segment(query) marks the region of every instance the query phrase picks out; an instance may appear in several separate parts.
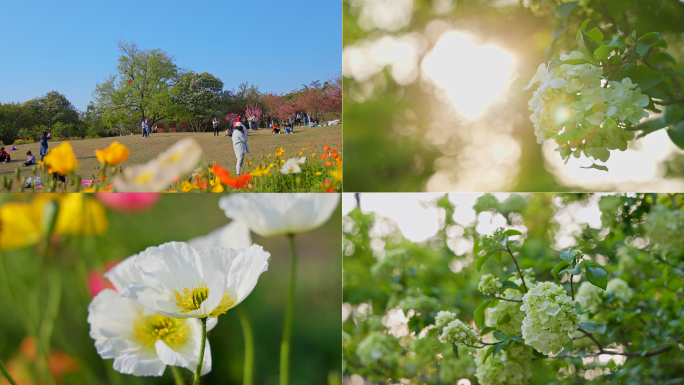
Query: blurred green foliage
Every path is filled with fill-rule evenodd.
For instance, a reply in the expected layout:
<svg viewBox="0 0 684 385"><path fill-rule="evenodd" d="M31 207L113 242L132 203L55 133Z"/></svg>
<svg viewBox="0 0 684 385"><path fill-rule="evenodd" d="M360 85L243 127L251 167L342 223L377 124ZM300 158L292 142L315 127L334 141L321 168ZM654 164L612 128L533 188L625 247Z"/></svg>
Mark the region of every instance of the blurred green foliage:
<svg viewBox="0 0 684 385"><path fill-rule="evenodd" d="M576 7L564 20L555 8L570 1L531 1L543 5L539 17L518 1L476 0L414 0L409 23L395 31L378 28L360 27L359 1L345 0L343 4L343 48L377 41L385 36L396 37L412 34L427 38L427 48L417 54L418 72L424 55L432 49L435 42L428 34L432 21L445 21L451 28L471 33L481 38L484 43L496 43L512 54L522 77L511 84L505 104L497 105L475 124L451 117L454 113L435 96L434 91L421 77L406 85L399 84L393 76L391 66L385 67L367 80L359 81L346 73L343 81L345 130L345 177L348 191L424 191L429 178L439 170L460 171L455 167L467 144L458 131L479 130L478 125L490 127L493 132L512 136L520 147L520 154L512 181L505 184L507 191L566 191L572 189L558 181L547 167L541 149L535 138L527 104L532 94L521 91L540 63L548 61L552 56L577 49L576 34L583 21L591 17L592 27L597 27L607 36L615 32L644 34L653 31L660 32L669 42L668 52L678 62L672 69L684 73L684 6L679 0L596 0L582 1L586 8ZM392 121L408 107L417 117L415 130L399 133ZM664 162L667 177L681 177L684 173L684 157L678 155ZM434 132L441 145L435 145L428 134L435 123L442 127ZM437 10L444 4L450 4L450 9L440 14ZM459 62L454 61L453 72L459 71ZM482 159L492 159L495 154L489 154ZM473 60L466 56L457 60Z"/></svg>
<svg viewBox="0 0 684 385"><path fill-rule="evenodd" d="M31 286L32 290L22 293L28 304L32 304L40 287L41 303L48 307L55 295L62 297L51 340L51 348L63 351L78 361L80 370L64 377L64 384L172 384L170 367L161 378L145 378L119 374L111 369L113 360L102 360L96 352L93 340L88 336L87 307L91 299L81 270L103 269L105 263L123 259L148 247L171 241L186 241L193 237L203 235L230 222L218 207L220 195L212 194L190 196L165 194L156 206L146 213L130 214L108 210L109 231L102 237L71 237L53 240L49 258L42 261L40 248L26 248L3 253L2 261L9 277L9 288ZM296 288L295 311L291 350L291 385L322 384L338 384L341 371L341 347L339 332L341 325L340 229L341 208L322 228L295 236L298 258L298 279ZM277 384L279 376L279 356L288 281L289 253L287 237L264 238L253 234L253 242L263 246L271 254L268 271L263 274L251 295L241 304L247 311L255 338L254 384ZM209 336L213 362L212 372L202 377L203 384L242 383L244 348L241 326L235 310L219 317L219 323ZM19 347L27 334L16 305L8 299L5 283L0 284L0 357L5 364L23 360ZM62 292L50 294L50 284L37 280L47 272L60 275ZM14 195L3 194L0 204L10 200L30 200L31 194ZM189 383L191 371L180 369ZM28 366L29 373L35 369Z"/></svg>
<svg viewBox="0 0 684 385"><path fill-rule="evenodd" d="M629 357L621 367L611 360L603 363L577 358L555 359L535 359L531 364L532 384L676 384L684 382L684 349L681 342L684 335L684 250L681 238L671 237L684 230L676 224L683 218L684 196L660 194L599 195L580 193L511 195L501 200L488 193L479 197L473 207L479 218L467 224L456 222L455 205L446 195L430 203L440 212L440 227L435 235L423 242L415 243L405 239L393 221L356 208L343 218L344 285L343 296L349 315L343 324L344 376L361 375L374 384L394 383L407 378L411 383L452 384L464 378L478 385L473 356L478 350L460 345L459 359L450 347L440 341L434 323L438 311L454 311L461 321L472 324L475 309L488 297L477 291L481 275L490 274L503 279L506 274L516 272L515 263L505 255L499 263L492 257L477 271L472 249L475 241L484 235L479 233L478 225L504 219L507 227L522 231L516 257L521 269L533 271L537 282L553 281L552 268L560 261L560 242L571 245L608 272L608 279L621 278L637 293L624 308L609 314L590 314L599 327L595 337L606 347L627 346L627 352L641 352L667 348L663 353L647 357ZM601 225L594 227L571 216L578 211L598 206L601 212ZM578 340L572 355L576 356L593 345ZM665 245L648 241L663 233L668 241ZM408 318L404 326L396 323L398 312ZM457 246L465 241L467 252L456 254ZM564 279L561 284L570 293L569 281ZM580 283L587 281L583 273Z"/></svg>

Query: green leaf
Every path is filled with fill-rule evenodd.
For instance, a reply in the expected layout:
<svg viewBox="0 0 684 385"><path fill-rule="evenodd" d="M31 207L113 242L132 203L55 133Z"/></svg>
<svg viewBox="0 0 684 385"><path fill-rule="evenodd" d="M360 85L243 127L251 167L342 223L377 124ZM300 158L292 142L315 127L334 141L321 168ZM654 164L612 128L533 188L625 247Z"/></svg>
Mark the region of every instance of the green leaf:
<svg viewBox="0 0 684 385"><path fill-rule="evenodd" d="M580 275L581 273L581 266L578 262L578 264L576 264L571 268L569 268L569 267L565 269L560 271L560 274L567 273L574 275Z"/></svg>
<svg viewBox="0 0 684 385"><path fill-rule="evenodd" d="M583 321L585 322L580 322L578 326L582 329L586 331L594 331L597 329L597 325L595 321Z"/></svg>
<svg viewBox="0 0 684 385"><path fill-rule="evenodd" d="M661 117L657 118L644 121L634 127L637 130L641 130L642 132L637 138L637 139L645 136L651 133L661 129L667 126L667 125Z"/></svg>
<svg viewBox="0 0 684 385"><path fill-rule="evenodd" d="M503 317L499 318L498 322L497 320L497 326L499 326L507 323L510 322L511 318L512 317L508 314L506 314Z"/></svg>
<svg viewBox="0 0 684 385"><path fill-rule="evenodd" d="M566 65L564 64L573 65L577 65L590 63L589 61L582 59L568 59L570 60L566 60L559 63L559 65Z"/></svg>
<svg viewBox="0 0 684 385"><path fill-rule="evenodd" d="M481 241L481 239L476 239L478 240L475 240L473 248L473 255L476 257L482 249L482 247L480 243Z"/></svg>
<svg viewBox="0 0 684 385"><path fill-rule="evenodd" d="M503 333L499 331L497 331L493 333L493 335L497 340L502 341L506 341L507 339L506 334Z"/></svg>
<svg viewBox="0 0 684 385"><path fill-rule="evenodd" d="M503 291L507 289L520 289L520 286L513 282L509 281L503 281L502 283L502 287L497 291Z"/></svg>
<svg viewBox="0 0 684 385"><path fill-rule="evenodd" d="M493 357L502 350L509 345L506 345L507 342L504 342L496 345L494 345L493 356Z"/></svg>
<svg viewBox="0 0 684 385"><path fill-rule="evenodd" d="M486 362L487 358L493 353L494 347L495 346L492 346L488 348L485 354L483 361L483 363Z"/></svg>
<svg viewBox="0 0 684 385"><path fill-rule="evenodd" d="M608 45L613 47L617 49L618 51L623 52L625 51L626 47L626 43L623 37L618 33L616 33L613 38L611 42Z"/></svg>
<svg viewBox="0 0 684 385"><path fill-rule="evenodd" d="M560 252L560 258L564 261L565 261L569 264L573 262L574 260L574 249L570 248L570 249L563 251Z"/></svg>
<svg viewBox="0 0 684 385"><path fill-rule="evenodd" d="M591 168L600 170L605 171L609 171L607 167L603 165L598 165L594 163L591 166L585 167L582 166L581 168L589 169Z"/></svg>
<svg viewBox="0 0 684 385"><path fill-rule="evenodd" d="M604 36L603 35L598 28L593 28L593 29L586 33L586 34L594 40L600 46L604 45L603 44L603 40Z"/></svg>
<svg viewBox="0 0 684 385"><path fill-rule="evenodd" d="M520 336L514 335L509 335L508 338L510 341L521 341L523 340Z"/></svg>
<svg viewBox="0 0 684 385"><path fill-rule="evenodd" d="M636 53L640 55L644 53L651 47L658 47L667 48L667 44L660 33L656 32L649 32L640 37L637 42L636 49Z"/></svg>
<svg viewBox="0 0 684 385"><path fill-rule="evenodd" d="M578 314L582 313L581 312L581 305L579 301L576 301L574 306Z"/></svg>
<svg viewBox="0 0 684 385"><path fill-rule="evenodd" d="M492 300L487 300L477 307L474 313L474 319L475 323L478 327L479 328L483 328L480 326L484 325L484 313L485 309L487 306L491 301Z"/></svg>
<svg viewBox="0 0 684 385"><path fill-rule="evenodd" d="M667 125L671 125L678 122L684 118L684 109L679 105L674 104L666 106L663 116L664 123Z"/></svg>
<svg viewBox="0 0 684 385"><path fill-rule="evenodd" d="M569 2L557 7L555 10L556 14L562 19L567 21L569 17L572 12L576 7L579 2L577 1L573 1L575 2Z"/></svg>
<svg viewBox="0 0 684 385"><path fill-rule="evenodd" d="M602 268L589 266L591 264L585 264L586 277L589 282L596 286L606 290L607 282L607 273Z"/></svg>
<svg viewBox="0 0 684 385"><path fill-rule="evenodd" d="M476 270L479 272L482 266L486 261L492 254L491 253L487 253L487 254L479 258L476 265Z"/></svg>
<svg viewBox="0 0 684 385"><path fill-rule="evenodd" d="M558 283L560 278L559 275L560 271L564 268L571 265L568 262L564 261L559 263L553 268L552 272L555 282Z"/></svg>
<svg viewBox="0 0 684 385"><path fill-rule="evenodd" d="M624 78L630 78L634 84L638 84L642 92L650 88L663 81L661 74L645 66L638 65L631 63L627 63L619 68L615 75L613 80L620 81Z"/></svg>
<svg viewBox="0 0 684 385"><path fill-rule="evenodd" d="M457 359L458 357L459 359L458 345L454 343L452 345L452 350L454 353Z"/></svg>
<svg viewBox="0 0 684 385"><path fill-rule="evenodd" d="M497 251L493 253L493 257L496 262L501 263L502 260L501 259L502 252Z"/></svg>
<svg viewBox="0 0 684 385"><path fill-rule="evenodd" d="M622 55L617 54L617 55L610 56L609 60L608 58L608 63L612 65L619 63L622 59Z"/></svg>
<svg viewBox="0 0 684 385"><path fill-rule="evenodd" d="M680 122L676 124L671 128L667 130L668 135L674 144L678 146L680 149L684 149L684 121L680 121Z"/></svg>
<svg viewBox="0 0 684 385"><path fill-rule="evenodd" d="M608 59L609 55L615 48L609 45L605 45L598 48L594 51L594 57L598 60L604 60Z"/></svg>
<svg viewBox="0 0 684 385"><path fill-rule="evenodd" d="M574 345L572 339L571 339L562 344L562 345L565 349L572 350L576 347Z"/></svg>
<svg viewBox="0 0 684 385"><path fill-rule="evenodd" d="M515 235L521 235L523 234L519 231L514 229L508 229L502 234L509 236L509 237Z"/></svg>
<svg viewBox="0 0 684 385"><path fill-rule="evenodd" d="M497 329L493 327L485 327L480 331L480 335L483 336Z"/></svg>
<svg viewBox="0 0 684 385"><path fill-rule="evenodd" d="M675 60L669 53L665 52L656 52L652 54L651 54L649 58L648 59L649 64L653 66L659 63L669 62L676 65L676 61Z"/></svg>

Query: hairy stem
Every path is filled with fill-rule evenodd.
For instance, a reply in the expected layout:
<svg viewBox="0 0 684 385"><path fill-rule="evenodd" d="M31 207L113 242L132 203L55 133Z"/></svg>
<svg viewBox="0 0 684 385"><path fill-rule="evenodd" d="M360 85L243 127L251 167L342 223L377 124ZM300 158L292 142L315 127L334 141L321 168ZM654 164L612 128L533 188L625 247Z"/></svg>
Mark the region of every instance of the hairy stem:
<svg viewBox="0 0 684 385"><path fill-rule="evenodd" d="M280 370L280 385L289 385L289 363L290 343L292 328L292 321L294 310L294 297L296 265L296 256L293 233L288 235L290 248L290 280L288 290L288 294L285 317L283 335L281 345Z"/></svg>
<svg viewBox="0 0 684 385"><path fill-rule="evenodd" d="M180 371L180 368L176 366L170 366L174 379L176 385L183 385L185 384L184 380Z"/></svg>
<svg viewBox="0 0 684 385"><path fill-rule="evenodd" d="M202 326L202 338L201 342L199 359L196 371L194 378L193 385L198 385L201 374L205 350L207 331L206 333L206 328L207 318L200 318Z"/></svg>

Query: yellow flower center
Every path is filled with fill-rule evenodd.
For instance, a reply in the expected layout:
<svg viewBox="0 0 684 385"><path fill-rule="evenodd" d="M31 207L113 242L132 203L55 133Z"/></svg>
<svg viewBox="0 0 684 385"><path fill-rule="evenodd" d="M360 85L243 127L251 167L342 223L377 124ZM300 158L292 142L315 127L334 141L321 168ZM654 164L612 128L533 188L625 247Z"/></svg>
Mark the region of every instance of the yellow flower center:
<svg viewBox="0 0 684 385"><path fill-rule="evenodd" d="M177 301L176 305L183 308L182 313L185 313L199 309L201 305L209 296L209 289L207 288L205 283L199 283L197 288L192 287L189 289L184 287L182 296L178 291L173 291ZM216 317L221 314L225 314L232 306L236 302L237 298L232 298L228 296L228 291L226 291L223 296L221 301L217 307L209 315L209 317Z"/></svg>
<svg viewBox="0 0 684 385"><path fill-rule="evenodd" d="M154 173L149 171L144 173L143 173L134 178L134 180L136 183L143 184L149 181L154 175Z"/></svg>
<svg viewBox="0 0 684 385"><path fill-rule="evenodd" d="M183 319L175 319L157 314L147 317L141 317L135 321L134 327L135 333L135 338L147 345L153 345L156 341L160 339L173 348L179 346L187 339L189 332L188 327Z"/></svg>

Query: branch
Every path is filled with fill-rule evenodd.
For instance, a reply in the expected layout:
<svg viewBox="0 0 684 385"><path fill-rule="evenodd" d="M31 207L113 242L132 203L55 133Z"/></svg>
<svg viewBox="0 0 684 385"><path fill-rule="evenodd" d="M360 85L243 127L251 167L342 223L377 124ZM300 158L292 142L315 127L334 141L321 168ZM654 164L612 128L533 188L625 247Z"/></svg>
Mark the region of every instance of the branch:
<svg viewBox="0 0 684 385"><path fill-rule="evenodd" d="M593 334L586 331L580 328L576 329L578 330L584 334L588 337L596 344L599 349L599 351L603 351L603 347L602 346L593 336Z"/></svg>
<svg viewBox="0 0 684 385"><path fill-rule="evenodd" d="M506 246L506 249L505 249L509 254L513 260L515 264L522 282L524 289L526 294L528 290L525 283L524 277L515 258L512 253L509 246Z"/></svg>
<svg viewBox="0 0 684 385"><path fill-rule="evenodd" d="M649 357L657 355L669 350L673 347L671 346L667 346L654 350L641 352L625 353L601 350L595 353L587 355L580 355L576 356L570 355L560 355L556 356L546 357L544 358L586 358L595 357L601 355L619 355L629 357ZM536 360L537 358L532 359Z"/></svg>

